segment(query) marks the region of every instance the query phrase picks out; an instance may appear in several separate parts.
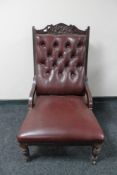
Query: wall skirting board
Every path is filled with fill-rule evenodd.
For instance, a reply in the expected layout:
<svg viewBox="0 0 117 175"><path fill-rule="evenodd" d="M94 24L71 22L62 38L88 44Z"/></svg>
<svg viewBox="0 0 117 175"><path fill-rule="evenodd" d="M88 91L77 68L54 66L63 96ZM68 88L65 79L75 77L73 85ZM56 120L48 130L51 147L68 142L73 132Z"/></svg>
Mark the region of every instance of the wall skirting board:
<svg viewBox="0 0 117 175"><path fill-rule="evenodd" d="M7 99L9 100L6 99L4 100L0 100L0 105L5 104L28 104L28 100L26 99L17 99L19 100L13 99Z"/></svg>
<svg viewBox="0 0 117 175"><path fill-rule="evenodd" d="M102 102L113 101L117 101L117 96L109 96L103 97L105 96L101 97L93 97L94 102Z"/></svg>
<svg viewBox="0 0 117 175"><path fill-rule="evenodd" d="M0 100L0 105L5 104L28 104L28 99L7 99L3 100ZM117 102L117 96L108 96L110 97L106 96L107 97L93 97L94 104L95 103L100 102L98 103L102 102L115 101Z"/></svg>

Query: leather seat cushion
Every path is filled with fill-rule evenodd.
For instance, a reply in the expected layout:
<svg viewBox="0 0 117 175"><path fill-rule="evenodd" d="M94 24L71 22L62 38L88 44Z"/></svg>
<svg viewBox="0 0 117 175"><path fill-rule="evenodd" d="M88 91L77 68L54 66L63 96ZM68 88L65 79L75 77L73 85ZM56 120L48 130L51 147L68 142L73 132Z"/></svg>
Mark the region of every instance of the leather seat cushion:
<svg viewBox="0 0 117 175"><path fill-rule="evenodd" d="M91 110L89 110L84 102L82 97L76 96L39 96L37 99L36 104L28 113L21 127L19 134L17 138L19 142L71 142L82 141L86 142L87 141L91 142L94 141L98 141L102 142L104 139L104 135L102 130L96 118Z"/></svg>

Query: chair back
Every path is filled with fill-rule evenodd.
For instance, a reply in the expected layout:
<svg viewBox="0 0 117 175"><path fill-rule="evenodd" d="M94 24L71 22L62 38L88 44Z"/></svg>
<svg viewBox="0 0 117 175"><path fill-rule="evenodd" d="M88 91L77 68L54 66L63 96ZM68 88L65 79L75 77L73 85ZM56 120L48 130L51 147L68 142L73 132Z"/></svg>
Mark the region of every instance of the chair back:
<svg viewBox="0 0 117 175"><path fill-rule="evenodd" d="M84 31L79 29L72 25L68 26L64 24L60 23L61 24L54 25L50 25L41 30L36 30L33 26L33 32L34 66L34 73L36 77L36 91L39 96L39 94L58 95L83 95L84 93L84 82L86 77L87 71L87 63L88 51L89 31L89 27L85 30Z"/></svg>

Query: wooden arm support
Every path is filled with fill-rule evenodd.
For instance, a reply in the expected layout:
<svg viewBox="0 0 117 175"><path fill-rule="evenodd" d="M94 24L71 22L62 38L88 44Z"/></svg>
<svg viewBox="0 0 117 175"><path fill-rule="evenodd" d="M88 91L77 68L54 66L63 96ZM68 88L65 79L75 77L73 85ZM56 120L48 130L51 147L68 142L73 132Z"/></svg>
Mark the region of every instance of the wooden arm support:
<svg viewBox="0 0 117 175"><path fill-rule="evenodd" d="M34 104L34 98L36 90L36 81L34 76L33 81L32 88L31 89L28 101L28 104L29 108L32 108Z"/></svg>
<svg viewBox="0 0 117 175"><path fill-rule="evenodd" d="M92 111L93 105L93 100L91 92L88 85L88 81L86 79L85 84L85 93L87 98L88 106Z"/></svg>

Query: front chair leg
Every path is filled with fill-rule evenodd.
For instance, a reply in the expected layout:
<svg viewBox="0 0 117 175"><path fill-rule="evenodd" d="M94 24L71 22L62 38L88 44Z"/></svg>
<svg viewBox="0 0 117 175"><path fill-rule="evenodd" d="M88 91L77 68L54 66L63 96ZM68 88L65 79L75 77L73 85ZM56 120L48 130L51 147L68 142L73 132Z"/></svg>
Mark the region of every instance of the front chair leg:
<svg viewBox="0 0 117 175"><path fill-rule="evenodd" d="M93 143L92 150L92 164L95 165L99 154L101 150L102 144L103 143L95 143L94 145Z"/></svg>
<svg viewBox="0 0 117 175"><path fill-rule="evenodd" d="M27 144L21 143L20 146L22 149L23 154L27 162L28 161L30 160L30 156L29 149Z"/></svg>

